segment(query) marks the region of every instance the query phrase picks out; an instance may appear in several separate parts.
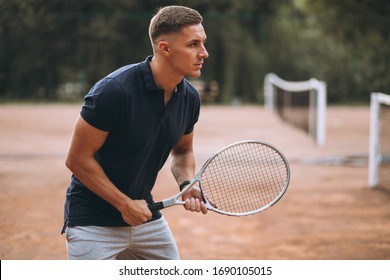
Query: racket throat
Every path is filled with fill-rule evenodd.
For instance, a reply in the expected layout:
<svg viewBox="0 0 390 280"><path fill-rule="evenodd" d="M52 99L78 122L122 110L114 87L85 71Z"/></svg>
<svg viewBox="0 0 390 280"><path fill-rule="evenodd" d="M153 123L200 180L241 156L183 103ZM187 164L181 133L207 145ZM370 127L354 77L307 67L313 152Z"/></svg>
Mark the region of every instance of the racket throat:
<svg viewBox="0 0 390 280"><path fill-rule="evenodd" d="M185 201L183 201L176 197L172 197L172 198L162 201L162 203L164 208L175 205L184 205L185 203Z"/></svg>

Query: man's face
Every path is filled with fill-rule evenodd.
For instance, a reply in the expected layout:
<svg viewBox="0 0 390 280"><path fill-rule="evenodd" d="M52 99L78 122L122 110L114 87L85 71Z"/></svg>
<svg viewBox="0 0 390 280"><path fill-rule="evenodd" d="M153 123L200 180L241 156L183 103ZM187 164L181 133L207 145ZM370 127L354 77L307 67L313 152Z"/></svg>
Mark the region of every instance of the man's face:
<svg viewBox="0 0 390 280"><path fill-rule="evenodd" d="M206 35L203 27L200 23L196 25L191 25L183 27L179 33L171 34L169 42L169 46L171 54L170 58L171 64L175 70L184 76L187 76L195 78L200 76L202 67L204 60L209 56L204 44L206 40Z"/></svg>

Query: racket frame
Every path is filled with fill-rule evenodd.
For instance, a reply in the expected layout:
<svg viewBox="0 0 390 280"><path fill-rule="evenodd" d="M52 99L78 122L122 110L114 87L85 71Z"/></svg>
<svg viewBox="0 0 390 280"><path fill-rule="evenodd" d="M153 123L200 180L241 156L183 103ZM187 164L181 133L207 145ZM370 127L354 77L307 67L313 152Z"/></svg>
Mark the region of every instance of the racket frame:
<svg viewBox="0 0 390 280"><path fill-rule="evenodd" d="M169 198L153 204L149 205L149 208L151 211L160 210L164 208L176 205L184 205L185 201L180 200L181 196L194 186L198 182L199 186L206 208L217 213L230 216L243 216L252 215L265 210L269 208L280 200L280 199L285 193L288 187L290 179L290 169L289 164L287 159L281 151L273 145L267 142L258 140L244 140L242 141L236 142L226 146L214 153L203 165L189 184L184 187L180 192L173 196ZM264 145L269 147L280 155L286 167L286 178L282 189L278 195L270 202L264 206L258 209L252 211L237 213L224 211L214 207L211 204L204 193L202 186L202 175L205 170L212 160L225 150L238 145L244 144L245 143L252 143Z"/></svg>

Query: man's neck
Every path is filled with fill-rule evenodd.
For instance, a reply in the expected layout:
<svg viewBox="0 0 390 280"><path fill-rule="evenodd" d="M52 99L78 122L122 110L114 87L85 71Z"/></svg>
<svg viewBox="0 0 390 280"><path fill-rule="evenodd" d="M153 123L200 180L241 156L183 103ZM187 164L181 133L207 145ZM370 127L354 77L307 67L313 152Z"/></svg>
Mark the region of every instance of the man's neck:
<svg viewBox="0 0 390 280"><path fill-rule="evenodd" d="M164 95L168 95L170 99L170 97L175 90L177 86L177 84L179 84L183 78L183 76L174 75L176 74L170 69L169 65L166 65L156 57L153 57L150 63L151 68L154 79L156 84L159 88L164 90Z"/></svg>

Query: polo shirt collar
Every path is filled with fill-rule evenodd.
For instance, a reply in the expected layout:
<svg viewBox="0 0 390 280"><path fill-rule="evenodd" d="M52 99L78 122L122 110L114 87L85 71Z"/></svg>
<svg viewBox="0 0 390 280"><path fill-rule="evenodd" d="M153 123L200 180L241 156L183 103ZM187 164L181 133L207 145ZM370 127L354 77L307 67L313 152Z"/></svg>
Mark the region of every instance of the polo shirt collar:
<svg viewBox="0 0 390 280"><path fill-rule="evenodd" d="M161 89L156 85L152 72L150 65L150 62L153 57L154 56L148 56L145 60L144 62L140 63L140 67L144 76L145 84L147 90L154 91L161 91ZM183 78L179 84L178 84L174 93L175 94L186 94L185 86L184 84L184 80Z"/></svg>

